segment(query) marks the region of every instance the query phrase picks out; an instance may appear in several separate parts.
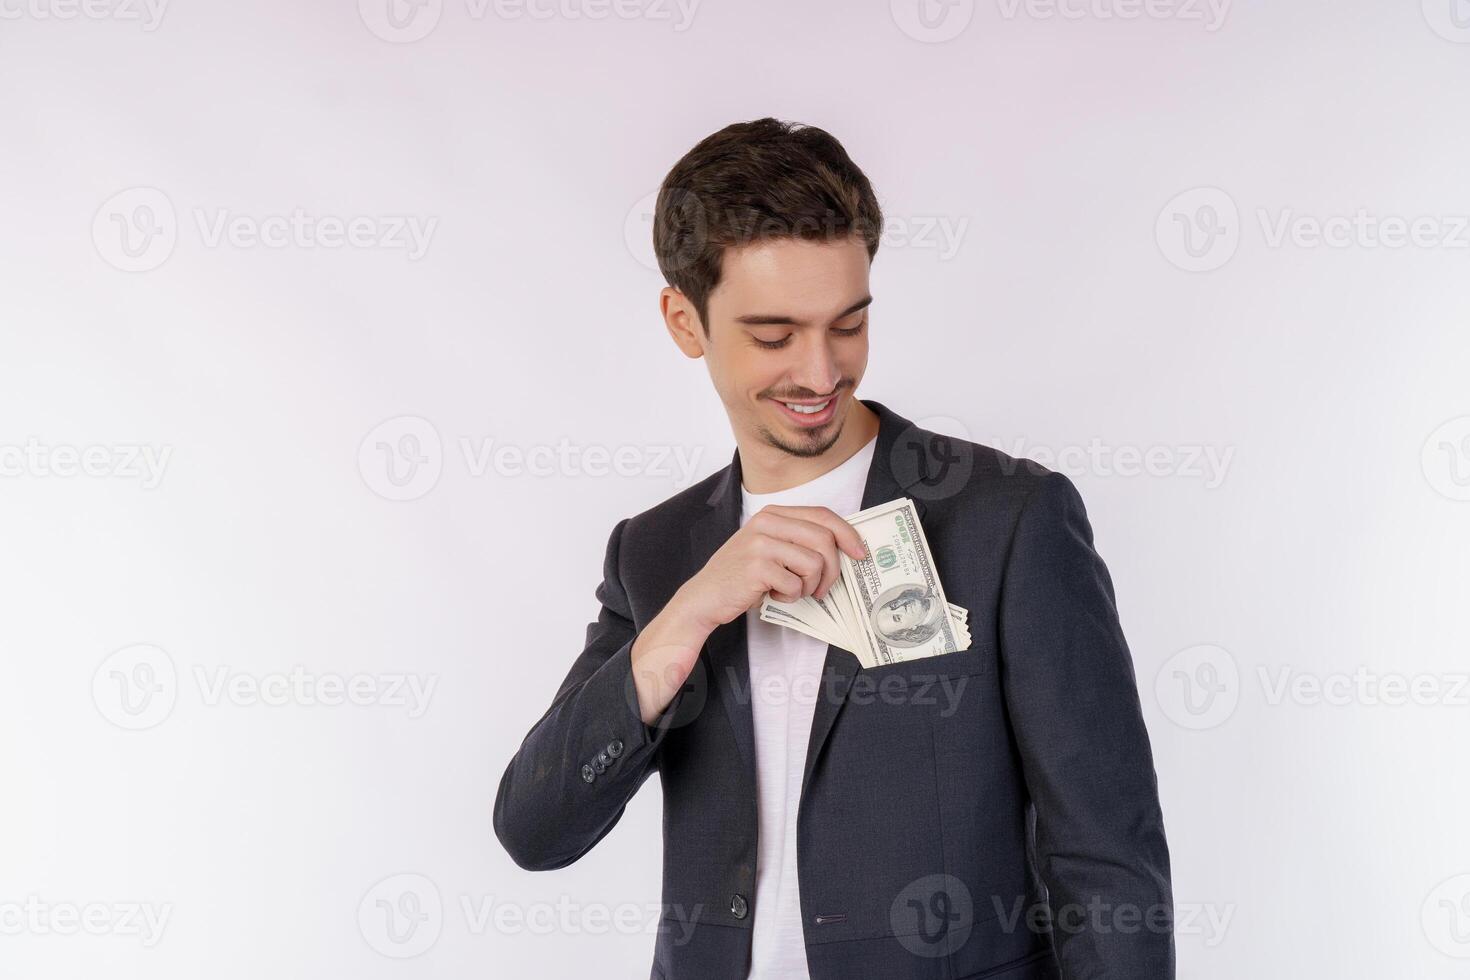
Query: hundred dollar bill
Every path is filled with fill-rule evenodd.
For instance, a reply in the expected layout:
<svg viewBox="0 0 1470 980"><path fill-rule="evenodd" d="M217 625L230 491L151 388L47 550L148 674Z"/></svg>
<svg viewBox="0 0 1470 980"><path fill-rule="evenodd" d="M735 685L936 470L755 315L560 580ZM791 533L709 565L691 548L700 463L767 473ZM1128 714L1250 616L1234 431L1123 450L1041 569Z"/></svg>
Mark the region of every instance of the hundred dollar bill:
<svg viewBox="0 0 1470 980"><path fill-rule="evenodd" d="M761 620L794 629L852 652L865 668L969 649L968 611L947 601L928 545L911 499L905 496L845 518L860 534L868 551L866 557L855 561L839 550L842 572L824 600L807 595L792 603L777 602L767 593L760 608Z"/></svg>

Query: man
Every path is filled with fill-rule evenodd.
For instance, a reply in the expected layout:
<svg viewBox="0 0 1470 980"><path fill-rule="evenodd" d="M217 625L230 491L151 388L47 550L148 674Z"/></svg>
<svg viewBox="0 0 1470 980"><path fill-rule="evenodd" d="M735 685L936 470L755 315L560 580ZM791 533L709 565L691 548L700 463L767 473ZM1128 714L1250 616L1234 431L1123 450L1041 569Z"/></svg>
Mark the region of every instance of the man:
<svg viewBox="0 0 1470 980"><path fill-rule="evenodd" d="M880 402L856 397L869 351L869 273L882 225L872 185L827 132L765 119L728 127L702 141L671 170L658 195L653 238L668 285L660 295L665 326L682 353L704 360L738 443L729 467L612 529L585 648L507 767L494 804L494 831L519 866L546 871L571 864L604 838L647 777L660 773L664 808L663 910L651 977L679 980L809 977L813 980L1172 979L1174 968L1169 862L1148 738L1108 572L1095 551L1083 504L1068 478L985 447L922 430ZM901 497L912 498L948 600L968 610L970 648L864 670L853 653L759 619L762 598L824 597L840 574L839 550L861 559L865 545L841 516ZM891 628L900 633L926 617L932 597L892 596Z"/></svg>

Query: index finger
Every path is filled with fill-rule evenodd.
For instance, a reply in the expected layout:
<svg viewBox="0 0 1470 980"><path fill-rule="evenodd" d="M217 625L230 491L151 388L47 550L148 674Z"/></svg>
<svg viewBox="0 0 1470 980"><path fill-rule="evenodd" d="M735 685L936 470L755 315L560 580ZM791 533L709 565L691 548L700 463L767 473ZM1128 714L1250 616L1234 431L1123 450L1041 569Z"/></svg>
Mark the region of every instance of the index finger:
<svg viewBox="0 0 1470 980"><path fill-rule="evenodd" d="M828 507L816 505L777 505L772 509L778 509L786 516L807 521L821 525L832 533L839 547L854 560L860 560L868 555L866 548L859 532Z"/></svg>

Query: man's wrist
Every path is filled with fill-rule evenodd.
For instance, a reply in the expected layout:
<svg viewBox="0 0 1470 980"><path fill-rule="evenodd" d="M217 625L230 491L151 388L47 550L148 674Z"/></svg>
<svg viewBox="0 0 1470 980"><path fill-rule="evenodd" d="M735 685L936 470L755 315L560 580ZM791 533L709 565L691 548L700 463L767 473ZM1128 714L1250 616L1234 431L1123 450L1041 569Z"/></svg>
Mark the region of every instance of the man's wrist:
<svg viewBox="0 0 1470 980"><path fill-rule="evenodd" d="M686 591L687 585L678 590L655 619L661 627L660 632L668 638L661 642L673 642L702 646L717 624L708 622L695 608Z"/></svg>
<svg viewBox="0 0 1470 980"><path fill-rule="evenodd" d="M640 717L649 726L667 709L687 677L698 654L712 630L687 603L687 596L676 594L635 639L631 653L632 667Z"/></svg>

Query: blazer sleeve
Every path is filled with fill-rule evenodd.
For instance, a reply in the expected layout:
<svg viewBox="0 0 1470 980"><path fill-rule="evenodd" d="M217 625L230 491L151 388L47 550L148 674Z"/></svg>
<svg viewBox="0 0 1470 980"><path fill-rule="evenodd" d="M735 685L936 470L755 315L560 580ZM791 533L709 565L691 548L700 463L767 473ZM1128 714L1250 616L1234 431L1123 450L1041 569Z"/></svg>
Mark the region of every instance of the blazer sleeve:
<svg viewBox="0 0 1470 980"><path fill-rule="evenodd" d="M618 574L621 536L629 518L616 524L607 546L602 579L594 593L601 606L596 620L588 625L585 644L546 710L524 738L500 780L492 814L495 834L517 865L528 870L553 870L573 863L605 836L619 820L627 803L656 768L659 749L685 691L681 690L652 727L642 723L632 678L631 651L637 636L629 601Z"/></svg>
<svg viewBox="0 0 1470 980"><path fill-rule="evenodd" d="M1150 744L1143 718L1132 660L1119 621L1110 574L1094 548L1092 531L1079 493L1064 474L1048 471L1022 505L1006 562L999 627L1004 694L1035 815L1035 858L1049 894L1053 940L1065 979L1173 980L1175 971L1170 865Z"/></svg>

